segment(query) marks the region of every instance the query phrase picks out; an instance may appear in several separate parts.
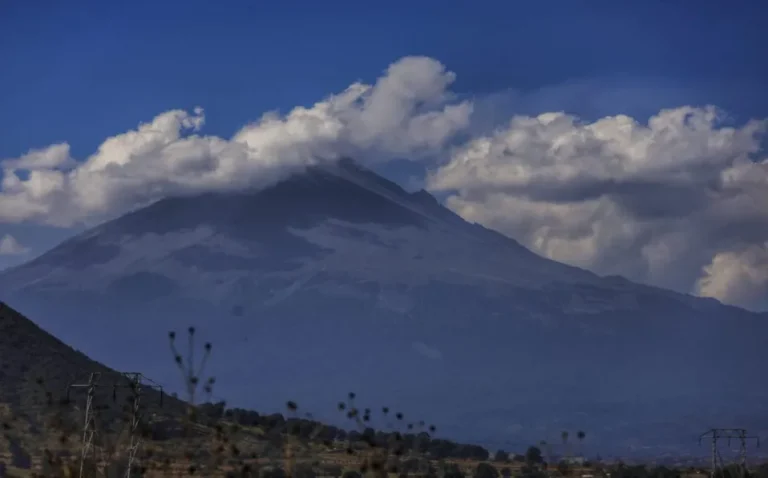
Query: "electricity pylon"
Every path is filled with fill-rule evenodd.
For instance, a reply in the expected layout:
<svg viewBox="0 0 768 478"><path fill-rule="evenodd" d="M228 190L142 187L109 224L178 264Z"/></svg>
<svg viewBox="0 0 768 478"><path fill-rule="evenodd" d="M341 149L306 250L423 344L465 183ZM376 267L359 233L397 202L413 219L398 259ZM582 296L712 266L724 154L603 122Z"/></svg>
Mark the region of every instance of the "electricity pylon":
<svg viewBox="0 0 768 478"><path fill-rule="evenodd" d="M140 373L122 373L128 380L128 387L132 391L131 404L131 413L129 446L127 452L127 463L126 467L125 478L130 478L134 462L141 443L141 439L139 427L142 417L140 410L142 392L142 388L145 383L152 388L158 389L160 393L160 405L162 408L164 393L162 387Z"/></svg>
<svg viewBox="0 0 768 478"><path fill-rule="evenodd" d="M141 443L140 431L139 429L142 417L140 406L141 406L142 389L145 383L151 388L158 389L160 394L160 404L162 408L164 393L162 387L140 373L122 373L124 377L128 379L128 383L123 382L112 384L113 401L117 399L117 389L128 388L132 393L131 400L131 413L129 435L129 445L127 451L127 463L125 477L130 478L137 453ZM95 425L94 416L94 400L97 389L100 385L101 374L96 372L90 374L88 383L70 385L67 391L68 399L70 390L74 388L87 389L87 395L84 416L83 435L81 448L80 471L79 477L84 478L85 463L94 448Z"/></svg>
<svg viewBox="0 0 768 478"><path fill-rule="evenodd" d="M68 386L67 396L71 388L85 388L87 393L86 402L84 413L84 419L79 472L79 477L83 478L84 474L85 463L89 454L93 448L93 440L95 432L93 406L95 394L99 383L101 373L91 373L88 382L83 384L72 384Z"/></svg>
<svg viewBox="0 0 768 478"><path fill-rule="evenodd" d="M739 440L739 464L742 477L746 476L747 468L747 440L755 440L759 448L759 437L753 436L748 436L745 429L735 428L713 428L699 436L699 442L701 445L703 439L707 437L711 438L711 468L710 477L715 478L717 474L718 469L722 470L725 466L719 451L718 446L719 440L726 439L730 447L731 439Z"/></svg>

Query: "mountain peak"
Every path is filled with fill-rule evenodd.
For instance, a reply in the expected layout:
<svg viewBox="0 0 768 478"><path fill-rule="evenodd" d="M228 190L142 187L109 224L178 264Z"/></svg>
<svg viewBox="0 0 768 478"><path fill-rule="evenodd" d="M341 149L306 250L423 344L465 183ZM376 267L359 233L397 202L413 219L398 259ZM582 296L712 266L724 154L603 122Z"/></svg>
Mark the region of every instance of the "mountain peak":
<svg viewBox="0 0 768 478"><path fill-rule="evenodd" d="M593 274L538 257L511 239L461 219L424 190L409 193L395 183L347 158L337 163L310 168L265 189L167 198L80 234L30 262L0 275L0 285L8 288L103 289L123 277L148 271L190 294L201 294L200 285L211 299L227 296L235 276L260 278L301 277L316 269L388 286L403 286L425 283L437 277L456 283L528 284L534 287L553 282L594 281ZM369 264L364 268L353 267L362 261ZM199 286L188 279L198 276Z"/></svg>

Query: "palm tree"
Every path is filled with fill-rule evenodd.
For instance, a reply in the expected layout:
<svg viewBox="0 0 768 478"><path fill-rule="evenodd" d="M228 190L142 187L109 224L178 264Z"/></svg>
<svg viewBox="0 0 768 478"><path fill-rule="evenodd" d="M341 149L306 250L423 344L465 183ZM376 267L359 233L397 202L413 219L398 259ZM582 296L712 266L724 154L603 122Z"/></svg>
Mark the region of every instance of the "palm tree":
<svg viewBox="0 0 768 478"><path fill-rule="evenodd" d="M568 445L569 432L567 431L562 431L561 433L561 437L564 448L565 457L570 457L571 454Z"/></svg>

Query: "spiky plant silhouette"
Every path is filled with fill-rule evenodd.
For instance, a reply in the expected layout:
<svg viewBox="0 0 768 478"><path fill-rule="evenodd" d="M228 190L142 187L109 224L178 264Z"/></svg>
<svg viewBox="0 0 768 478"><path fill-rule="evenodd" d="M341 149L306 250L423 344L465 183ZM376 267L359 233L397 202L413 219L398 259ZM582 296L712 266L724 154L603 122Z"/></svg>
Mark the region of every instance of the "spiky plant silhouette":
<svg viewBox="0 0 768 478"><path fill-rule="evenodd" d="M213 443L206 443L197 436L201 428L199 412L196 401L201 387L203 392L208 398L212 395L216 377L210 376L205 377L205 370L212 352L212 345L209 341L204 343L199 361L195 361L196 353L196 328L190 325L187 329L187 348L185 356L180 352L176 344L177 335L175 331L168 332L170 350L175 364L181 375L182 383L186 394L185 401L186 412L183 421L183 436L188 442L183 454L186 460L186 472L191 475L215 473L223 463L228 449L233 454L239 454L236 446L230 444L230 438L222 423L216 423Z"/></svg>
<svg viewBox="0 0 768 478"><path fill-rule="evenodd" d="M195 345L196 331L195 327L191 326L187 330L187 345L186 362L176 345L176 332L172 331L168 333L170 347L174 360L181 374L185 389L187 394L186 399L189 406L190 414L195 408L196 400L198 391L202 382L204 391L209 397L212 392L216 379L212 376L204 378L205 369L211 354L212 346L211 342L205 342L203 346L203 353L199 362L195 362Z"/></svg>

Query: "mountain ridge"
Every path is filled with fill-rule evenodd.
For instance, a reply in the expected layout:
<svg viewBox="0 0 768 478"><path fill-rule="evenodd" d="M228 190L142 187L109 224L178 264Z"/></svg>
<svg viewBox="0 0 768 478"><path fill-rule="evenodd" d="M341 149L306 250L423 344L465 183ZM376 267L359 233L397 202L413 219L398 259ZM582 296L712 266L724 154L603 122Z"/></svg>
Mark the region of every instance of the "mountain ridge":
<svg viewBox="0 0 768 478"><path fill-rule="evenodd" d="M489 240L495 236L499 243L513 245L522 251L551 263L557 262L546 259L527 249L514 239L476 223L467 223L459 216L439 203L437 199L424 189L409 193L394 182L377 175L373 171L363 167L351 160L346 159L333 166L318 166L306 168L308 174L334 175L349 180L354 184L392 201L392 193L415 199L417 205L426 204L430 212L438 211L441 217L430 216L424 211L415 210L401 203L397 203L408 210L428 219L439 223L447 220L450 225L464 223L470 225L469 234L476 233L482 234L484 239ZM24 263L0 271L0 277L7 276L17 270L27 268L46 255L68 244L77 242L99 234L106 227L117 219L123 221L148 208L165 206L172 211L162 211L159 215L173 215L173 205L192 199L198 199L202 202L221 197L243 197L258 195L261 189L230 192L216 192L191 195L175 196L161 199L141 208L129 212L117 218L106 221L63 241L47 252ZM632 281L622 276L601 276L575 266L557 263L563 267L589 275L607 284L629 285L646 288L662 293L677 295L701 304L705 301L724 307L746 310L740 307L723 303L714 298L701 297L688 293L674 291L647 284ZM360 178L354 179L355 173L362 174L365 179L375 178L374 183L381 187L377 190L366 186ZM768 312L748 311L768 318ZM280 181L279 185L303 174L295 174L286 180ZM391 193L383 194L382 189ZM72 254L79 254L76 250Z"/></svg>

